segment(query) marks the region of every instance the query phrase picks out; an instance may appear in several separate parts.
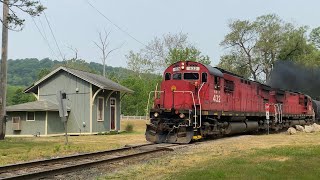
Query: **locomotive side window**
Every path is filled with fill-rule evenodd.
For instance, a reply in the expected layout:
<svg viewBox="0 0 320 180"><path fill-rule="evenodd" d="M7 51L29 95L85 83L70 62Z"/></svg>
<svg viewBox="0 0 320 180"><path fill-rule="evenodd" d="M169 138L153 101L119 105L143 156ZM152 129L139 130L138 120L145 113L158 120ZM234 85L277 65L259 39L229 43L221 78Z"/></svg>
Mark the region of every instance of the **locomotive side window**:
<svg viewBox="0 0 320 180"><path fill-rule="evenodd" d="M223 89L227 92L231 92L234 91L234 82L233 81L225 80L225 85L224 86L225 88Z"/></svg>
<svg viewBox="0 0 320 180"><path fill-rule="evenodd" d="M174 74L173 75L173 80L181 80L181 73L176 73Z"/></svg>
<svg viewBox="0 0 320 180"><path fill-rule="evenodd" d="M216 90L220 90L220 77L215 76L214 79L214 89Z"/></svg>
<svg viewBox="0 0 320 180"><path fill-rule="evenodd" d="M202 82L207 82L207 73L202 73Z"/></svg>
<svg viewBox="0 0 320 180"><path fill-rule="evenodd" d="M165 80L170 80L171 78L171 73L166 73L165 76Z"/></svg>
<svg viewBox="0 0 320 180"><path fill-rule="evenodd" d="M198 80L199 78L199 74L197 73L184 73L184 79L187 80Z"/></svg>

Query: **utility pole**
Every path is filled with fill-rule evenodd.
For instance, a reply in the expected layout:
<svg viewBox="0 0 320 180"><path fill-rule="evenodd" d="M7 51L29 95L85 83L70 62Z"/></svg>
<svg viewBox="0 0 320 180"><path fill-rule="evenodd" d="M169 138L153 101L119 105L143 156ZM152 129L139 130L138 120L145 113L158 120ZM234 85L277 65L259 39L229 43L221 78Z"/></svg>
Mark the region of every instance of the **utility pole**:
<svg viewBox="0 0 320 180"><path fill-rule="evenodd" d="M0 140L3 140L5 136L6 128L6 100L7 80L7 56L8 48L7 50L8 44L8 16L9 10L8 3L9 5L9 0L3 0L3 12L2 39L2 47L0 75L1 76L0 81Z"/></svg>

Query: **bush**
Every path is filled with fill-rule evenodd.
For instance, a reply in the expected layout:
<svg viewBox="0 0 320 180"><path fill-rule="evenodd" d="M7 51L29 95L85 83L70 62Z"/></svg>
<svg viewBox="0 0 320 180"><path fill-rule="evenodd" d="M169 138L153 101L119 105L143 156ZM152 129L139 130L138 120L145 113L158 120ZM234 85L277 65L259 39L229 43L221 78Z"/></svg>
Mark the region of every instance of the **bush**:
<svg viewBox="0 0 320 180"><path fill-rule="evenodd" d="M133 132L134 125L130 123L128 123L127 125L126 123L125 130L127 132Z"/></svg>
<svg viewBox="0 0 320 180"><path fill-rule="evenodd" d="M55 145L53 151L55 153L59 152L61 147L61 145Z"/></svg>

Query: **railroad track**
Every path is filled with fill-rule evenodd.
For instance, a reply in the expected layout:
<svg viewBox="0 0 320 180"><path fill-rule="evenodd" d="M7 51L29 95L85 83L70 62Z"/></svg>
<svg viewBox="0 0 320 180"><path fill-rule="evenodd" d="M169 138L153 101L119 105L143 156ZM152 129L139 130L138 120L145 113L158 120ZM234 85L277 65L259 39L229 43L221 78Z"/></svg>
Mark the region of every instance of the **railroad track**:
<svg viewBox="0 0 320 180"><path fill-rule="evenodd" d="M8 165L4 166L0 166L0 179L33 179L49 177L60 174L65 173L71 172L77 170L90 167L99 164L117 161L145 155L150 154L161 151L171 151L176 148L185 146L187 145L169 144L143 144L135 146L126 147L105 151L68 156L50 159L45 160L33 161L24 163Z"/></svg>

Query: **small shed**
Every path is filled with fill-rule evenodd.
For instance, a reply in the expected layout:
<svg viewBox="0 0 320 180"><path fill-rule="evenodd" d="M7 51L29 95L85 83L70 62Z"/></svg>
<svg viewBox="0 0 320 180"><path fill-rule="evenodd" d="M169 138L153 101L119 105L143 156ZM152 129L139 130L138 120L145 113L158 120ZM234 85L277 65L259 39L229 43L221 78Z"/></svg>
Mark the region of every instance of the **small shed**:
<svg viewBox="0 0 320 180"><path fill-rule="evenodd" d="M61 90L65 92L67 96L68 124L68 130L69 134L95 134L99 132L120 131L120 116L121 98L124 94L133 92L133 91L100 75L63 67L59 67L26 89L24 93L32 93L37 99L37 101L7 107L8 120L6 124L6 136L22 135L26 136L37 135L59 135L64 133L64 125L59 116L57 98L56 93Z"/></svg>

